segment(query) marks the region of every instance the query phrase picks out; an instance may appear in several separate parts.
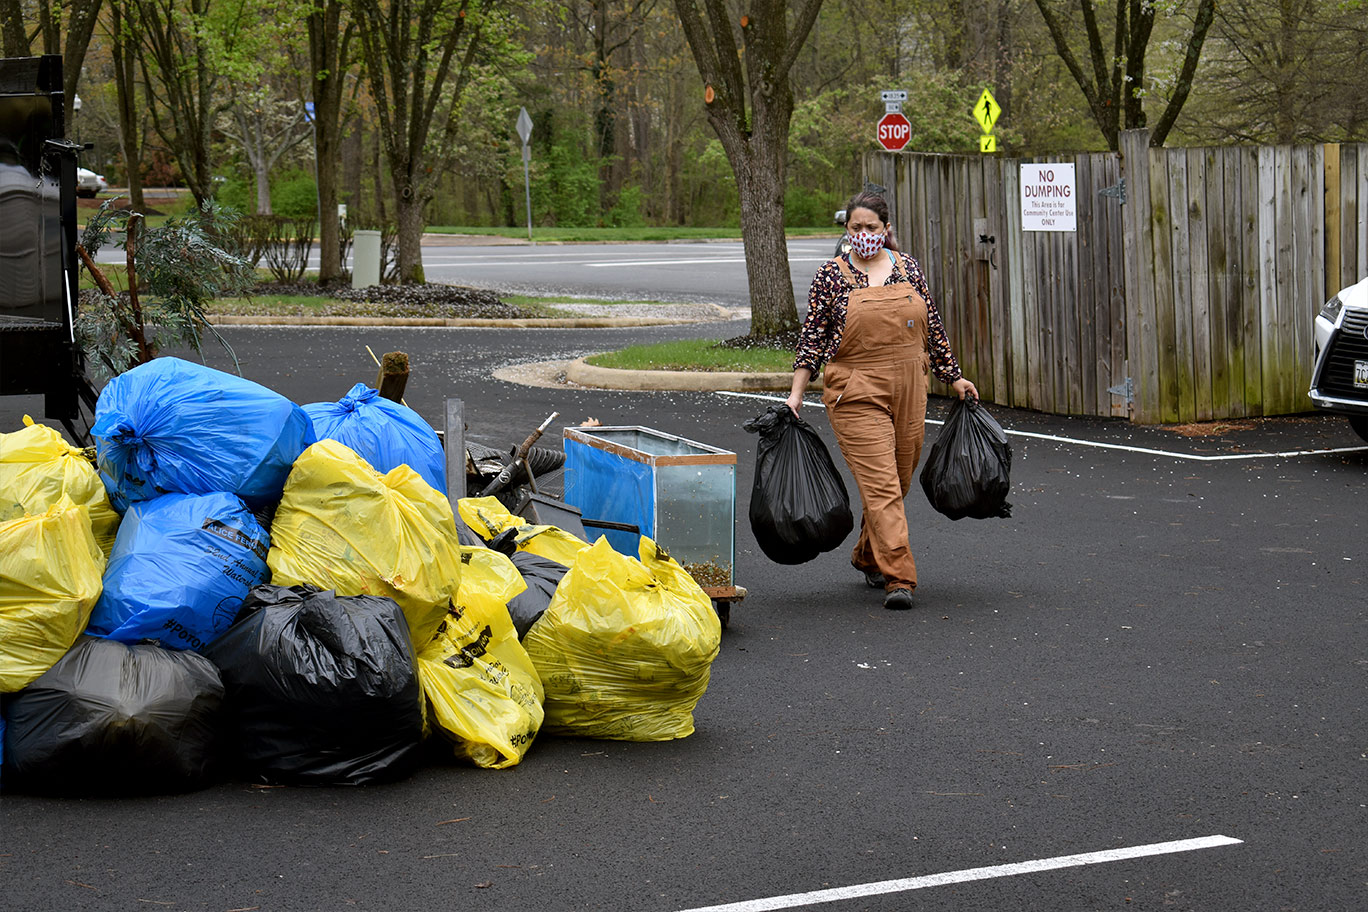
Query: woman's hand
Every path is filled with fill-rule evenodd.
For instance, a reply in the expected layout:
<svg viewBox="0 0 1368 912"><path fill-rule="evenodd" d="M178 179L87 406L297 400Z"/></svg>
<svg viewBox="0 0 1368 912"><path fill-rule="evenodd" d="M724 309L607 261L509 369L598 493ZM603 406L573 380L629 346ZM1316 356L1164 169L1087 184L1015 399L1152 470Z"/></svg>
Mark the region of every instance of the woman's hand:
<svg viewBox="0 0 1368 912"><path fill-rule="evenodd" d="M964 399L966 395L970 395L977 400L978 396L977 390L973 383L966 378L962 377L952 382L952 386L960 399Z"/></svg>
<svg viewBox="0 0 1368 912"><path fill-rule="evenodd" d="M806 367L795 369L790 394L786 401L788 408L797 416L803 403L803 396L812 378L812 371Z"/></svg>

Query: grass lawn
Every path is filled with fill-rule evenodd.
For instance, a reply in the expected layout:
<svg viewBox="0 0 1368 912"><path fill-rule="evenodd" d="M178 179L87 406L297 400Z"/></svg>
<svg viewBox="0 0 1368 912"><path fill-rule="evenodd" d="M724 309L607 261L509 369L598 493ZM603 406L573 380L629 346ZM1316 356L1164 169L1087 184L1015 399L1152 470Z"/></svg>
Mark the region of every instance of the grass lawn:
<svg viewBox="0 0 1368 912"><path fill-rule="evenodd" d="M738 349L719 347L714 341L704 339L675 341L646 345L631 346L619 351L590 356L586 361L592 365L610 368L638 370L726 371L791 373L794 355L791 349L766 348Z"/></svg>

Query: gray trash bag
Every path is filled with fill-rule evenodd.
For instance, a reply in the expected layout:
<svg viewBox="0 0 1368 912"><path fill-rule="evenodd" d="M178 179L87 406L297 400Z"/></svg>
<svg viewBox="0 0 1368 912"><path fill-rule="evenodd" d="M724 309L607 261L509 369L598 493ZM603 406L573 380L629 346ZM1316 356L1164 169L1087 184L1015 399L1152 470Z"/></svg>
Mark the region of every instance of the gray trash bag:
<svg viewBox="0 0 1368 912"><path fill-rule="evenodd" d="M204 787L215 781L224 689L215 666L198 653L166 649L152 644L127 644L88 635L82 637L51 669L5 701L4 763L6 788L70 795L144 794L188 791Z"/></svg>

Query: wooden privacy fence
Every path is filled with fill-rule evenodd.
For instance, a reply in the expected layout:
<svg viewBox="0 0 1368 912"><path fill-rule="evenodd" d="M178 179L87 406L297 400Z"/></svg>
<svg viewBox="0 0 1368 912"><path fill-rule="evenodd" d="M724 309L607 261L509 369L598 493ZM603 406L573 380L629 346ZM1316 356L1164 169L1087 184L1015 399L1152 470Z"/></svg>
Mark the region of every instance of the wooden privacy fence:
<svg viewBox="0 0 1368 912"><path fill-rule="evenodd" d="M1058 414L1116 416L1152 423L1283 414L1308 410L1313 318L1327 295L1368 275L1368 145L1350 145L1152 149L1146 131L1127 131L1120 152L1039 159L1075 165L1076 231L1022 231L1019 160L989 157L875 153L866 160L867 178L887 187L899 244L921 261L965 373L988 401Z"/></svg>

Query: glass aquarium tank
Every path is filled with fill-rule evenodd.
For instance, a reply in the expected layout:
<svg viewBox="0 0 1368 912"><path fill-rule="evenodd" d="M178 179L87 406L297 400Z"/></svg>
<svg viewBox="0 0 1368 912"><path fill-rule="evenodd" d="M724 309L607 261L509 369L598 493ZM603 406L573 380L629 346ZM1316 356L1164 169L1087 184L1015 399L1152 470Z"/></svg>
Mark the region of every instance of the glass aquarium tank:
<svg viewBox="0 0 1368 912"><path fill-rule="evenodd" d="M574 427L564 429L565 476L564 501L580 510L584 519L633 525L664 548L714 599L734 595L736 453L644 427ZM603 532L616 551L637 557L639 535L618 530ZM585 523L591 533L600 531Z"/></svg>

